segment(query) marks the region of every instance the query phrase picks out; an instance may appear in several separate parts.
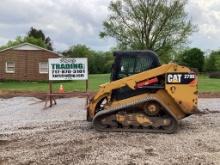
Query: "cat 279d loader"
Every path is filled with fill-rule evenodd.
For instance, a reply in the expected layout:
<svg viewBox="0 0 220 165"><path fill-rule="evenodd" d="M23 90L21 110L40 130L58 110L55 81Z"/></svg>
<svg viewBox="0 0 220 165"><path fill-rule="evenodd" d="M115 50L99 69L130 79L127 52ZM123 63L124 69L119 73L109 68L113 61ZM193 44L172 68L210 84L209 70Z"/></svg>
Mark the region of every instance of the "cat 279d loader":
<svg viewBox="0 0 220 165"><path fill-rule="evenodd" d="M93 126L96 130L103 131L119 131L142 132L165 133L172 133L176 131L178 124L178 120L182 119L196 112L197 108L198 95L197 86L197 76L192 70L184 66L181 66L173 63L161 65L157 56L153 51L126 51L122 52L118 52L114 52L115 60L114 64L112 65L111 82L100 85L100 89L93 98L91 98L87 108L87 120L93 122Z"/></svg>

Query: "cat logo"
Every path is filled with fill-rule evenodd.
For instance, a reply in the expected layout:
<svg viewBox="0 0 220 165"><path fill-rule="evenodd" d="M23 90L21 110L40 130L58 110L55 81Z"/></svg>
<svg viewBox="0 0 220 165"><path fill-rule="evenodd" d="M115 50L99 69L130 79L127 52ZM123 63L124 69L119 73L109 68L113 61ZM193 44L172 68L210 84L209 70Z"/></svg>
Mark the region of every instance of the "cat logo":
<svg viewBox="0 0 220 165"><path fill-rule="evenodd" d="M170 83L181 83L182 74L168 74L167 77L167 82Z"/></svg>

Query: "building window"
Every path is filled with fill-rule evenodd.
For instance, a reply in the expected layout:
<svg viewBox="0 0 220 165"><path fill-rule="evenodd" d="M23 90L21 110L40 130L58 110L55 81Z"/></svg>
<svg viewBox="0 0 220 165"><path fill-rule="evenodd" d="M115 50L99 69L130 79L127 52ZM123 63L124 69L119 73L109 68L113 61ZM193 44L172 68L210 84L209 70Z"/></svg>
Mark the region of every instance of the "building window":
<svg viewBox="0 0 220 165"><path fill-rule="evenodd" d="M15 62L6 62L5 68L5 72L8 73L15 73Z"/></svg>
<svg viewBox="0 0 220 165"><path fill-rule="evenodd" d="M40 62L39 65L39 73L42 74L47 74L48 72L48 62Z"/></svg>

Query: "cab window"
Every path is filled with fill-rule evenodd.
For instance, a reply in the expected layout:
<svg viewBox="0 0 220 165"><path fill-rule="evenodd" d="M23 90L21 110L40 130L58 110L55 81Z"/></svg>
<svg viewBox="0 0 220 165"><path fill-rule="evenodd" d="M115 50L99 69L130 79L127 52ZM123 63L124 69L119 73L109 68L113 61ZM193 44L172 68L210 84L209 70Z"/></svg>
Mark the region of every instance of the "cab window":
<svg viewBox="0 0 220 165"><path fill-rule="evenodd" d="M135 61L135 57L125 57L121 59L120 67L119 69L119 73L118 77L121 78L126 77L133 74L134 72Z"/></svg>
<svg viewBox="0 0 220 165"><path fill-rule="evenodd" d="M152 65L153 60L151 59L153 58L148 58L145 56L140 57L142 56L136 58L136 64L134 72L137 73L139 73L149 69Z"/></svg>

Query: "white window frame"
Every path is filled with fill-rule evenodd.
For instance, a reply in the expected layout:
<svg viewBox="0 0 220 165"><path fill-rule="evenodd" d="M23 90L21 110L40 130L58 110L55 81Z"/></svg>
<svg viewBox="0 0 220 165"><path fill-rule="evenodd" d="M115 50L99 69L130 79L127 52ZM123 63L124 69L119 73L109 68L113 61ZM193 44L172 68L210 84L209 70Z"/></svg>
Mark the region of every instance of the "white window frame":
<svg viewBox="0 0 220 165"><path fill-rule="evenodd" d="M48 69L49 69L48 66L49 68L48 62L39 62L39 73L42 74L48 74ZM47 69L47 71L41 71L45 69L46 69ZM45 64L47 64L47 67L44 67Z"/></svg>
<svg viewBox="0 0 220 165"><path fill-rule="evenodd" d="M15 62L11 61L6 61L5 66L5 72L8 73L15 73L15 69L16 67L15 66ZM9 63L14 63L12 65L14 66L9 66L12 64L9 65ZM9 68L13 68L13 70L9 70Z"/></svg>

